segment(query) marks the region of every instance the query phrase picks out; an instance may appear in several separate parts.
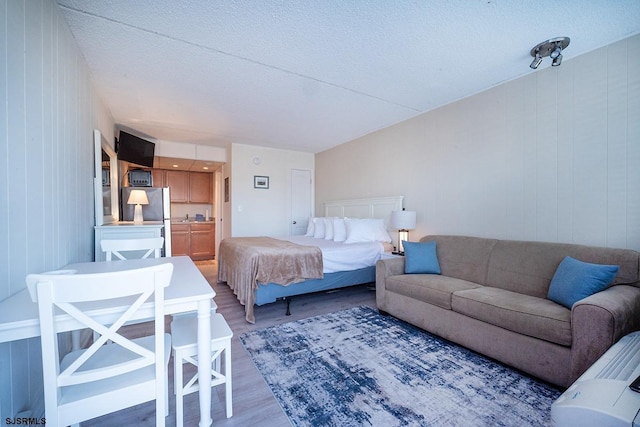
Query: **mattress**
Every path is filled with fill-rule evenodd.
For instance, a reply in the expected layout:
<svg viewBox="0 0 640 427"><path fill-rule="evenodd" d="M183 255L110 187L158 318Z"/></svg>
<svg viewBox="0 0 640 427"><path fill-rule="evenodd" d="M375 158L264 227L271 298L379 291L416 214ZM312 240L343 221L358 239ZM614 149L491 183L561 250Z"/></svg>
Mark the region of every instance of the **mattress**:
<svg viewBox="0 0 640 427"><path fill-rule="evenodd" d="M319 247L322 253L323 263L323 273L331 273L344 271L355 270L375 265L380 258L381 253L385 252L385 245L380 242L373 242L351 243L335 242L332 240L322 239L306 236L289 236L277 238L281 240L286 240L300 245L313 246Z"/></svg>

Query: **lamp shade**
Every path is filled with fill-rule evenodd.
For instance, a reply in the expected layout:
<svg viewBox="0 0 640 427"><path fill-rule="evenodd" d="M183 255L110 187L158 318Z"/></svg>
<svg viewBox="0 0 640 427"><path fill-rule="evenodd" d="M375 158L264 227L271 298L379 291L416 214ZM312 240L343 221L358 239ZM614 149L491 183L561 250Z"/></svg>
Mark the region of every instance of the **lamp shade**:
<svg viewBox="0 0 640 427"><path fill-rule="evenodd" d="M145 205L149 204L149 203L146 192L143 190L132 190L128 199L127 204L140 205Z"/></svg>
<svg viewBox="0 0 640 427"><path fill-rule="evenodd" d="M416 211L407 211L403 210L401 211L392 211L390 220L390 224L391 228L401 230L410 230L415 228L416 224Z"/></svg>

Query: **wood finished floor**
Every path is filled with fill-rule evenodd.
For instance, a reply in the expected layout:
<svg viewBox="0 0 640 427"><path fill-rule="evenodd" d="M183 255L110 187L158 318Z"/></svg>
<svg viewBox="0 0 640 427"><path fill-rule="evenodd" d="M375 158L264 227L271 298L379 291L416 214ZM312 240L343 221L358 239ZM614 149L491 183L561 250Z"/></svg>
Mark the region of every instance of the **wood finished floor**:
<svg viewBox="0 0 640 427"><path fill-rule="evenodd" d="M224 410L224 385L212 388L211 414L214 426L245 426L278 427L291 425L289 421L240 342L239 336L248 331L252 330L363 305L375 307L375 291L373 285L363 285L346 288L336 292L319 293L294 298L291 304L291 316L285 316L285 304L281 302L255 307L256 325L249 324L244 317L244 309L226 285L217 283L217 263L213 261L203 261L195 263L216 292L215 303L234 333L232 345L233 417L227 419ZM111 427L115 425L155 426L155 406L154 402L141 405L83 423L82 426ZM184 427L198 426L199 414L198 394L194 393L185 397L184 406ZM173 393L173 360L169 360L170 378L169 415L166 419L166 425L170 427L175 426L175 399ZM148 323L129 327L127 334L132 336L152 333L152 327Z"/></svg>

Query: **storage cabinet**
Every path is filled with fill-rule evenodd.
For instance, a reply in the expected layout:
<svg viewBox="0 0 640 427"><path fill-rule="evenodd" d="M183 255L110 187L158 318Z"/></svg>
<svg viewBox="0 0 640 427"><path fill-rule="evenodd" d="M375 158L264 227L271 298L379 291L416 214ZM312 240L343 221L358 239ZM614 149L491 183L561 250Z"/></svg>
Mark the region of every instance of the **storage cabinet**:
<svg viewBox="0 0 640 427"><path fill-rule="evenodd" d="M171 231L172 241L172 256L190 255L189 244L190 224L171 224L172 233Z"/></svg>
<svg viewBox="0 0 640 427"><path fill-rule="evenodd" d="M215 238L214 225L213 223L207 224L191 224L190 241L190 255L193 260L213 259L215 255Z"/></svg>
<svg viewBox="0 0 640 427"><path fill-rule="evenodd" d="M106 257L104 252L102 252L100 243L102 239L137 239L162 237L162 233L164 226L161 222L154 224L148 224L140 225L127 222L120 222L99 226L95 226L95 248L94 261L105 261ZM145 251L141 251L142 256Z"/></svg>
<svg viewBox="0 0 640 427"><path fill-rule="evenodd" d="M212 186L213 176L211 173L153 169L152 172L154 187L171 187L171 203L189 203L212 204Z"/></svg>
<svg viewBox="0 0 640 427"><path fill-rule="evenodd" d="M162 169L151 169L152 177L152 183L154 188L159 188L166 187L165 180L165 175L166 171Z"/></svg>
<svg viewBox="0 0 640 427"><path fill-rule="evenodd" d="M152 178L152 185L154 188L171 187L171 202L176 203L189 203L212 204L213 192L213 174L205 172L194 172L174 170L168 170L152 168L153 169L144 169L151 172ZM125 180L123 186L129 186L129 182Z"/></svg>
<svg viewBox="0 0 640 427"><path fill-rule="evenodd" d="M194 172L189 172L189 203L197 203L210 204L212 200L212 173Z"/></svg>
<svg viewBox="0 0 640 427"><path fill-rule="evenodd" d="M166 186L170 187L171 201L173 203L189 203L189 172L168 170L165 173L165 182Z"/></svg>
<svg viewBox="0 0 640 427"><path fill-rule="evenodd" d="M173 256L184 255L188 255L194 260L199 260L214 259L215 255L215 223L195 223L176 224L172 224L172 252Z"/></svg>

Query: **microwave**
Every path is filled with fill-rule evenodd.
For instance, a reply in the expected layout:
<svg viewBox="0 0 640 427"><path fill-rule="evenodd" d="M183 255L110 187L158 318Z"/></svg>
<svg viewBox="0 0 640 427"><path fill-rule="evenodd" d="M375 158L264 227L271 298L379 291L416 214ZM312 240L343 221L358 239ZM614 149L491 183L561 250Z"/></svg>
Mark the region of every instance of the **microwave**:
<svg viewBox="0 0 640 427"><path fill-rule="evenodd" d="M150 170L145 170L137 169L135 170L131 170L128 172L129 186L134 187L152 187L152 174Z"/></svg>

